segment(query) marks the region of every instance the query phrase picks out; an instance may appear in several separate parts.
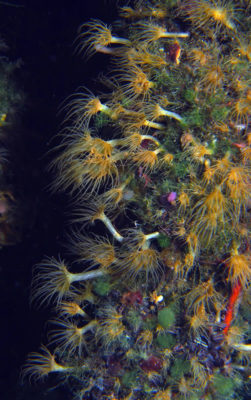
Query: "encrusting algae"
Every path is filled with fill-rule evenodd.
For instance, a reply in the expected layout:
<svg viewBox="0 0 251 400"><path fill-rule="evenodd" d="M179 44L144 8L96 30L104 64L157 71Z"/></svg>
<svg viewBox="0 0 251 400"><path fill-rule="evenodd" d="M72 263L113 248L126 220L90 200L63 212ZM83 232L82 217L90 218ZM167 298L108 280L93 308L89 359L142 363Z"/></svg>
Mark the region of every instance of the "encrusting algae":
<svg viewBox="0 0 251 400"><path fill-rule="evenodd" d="M251 103L250 88L250 1L178 0L154 1L131 1L117 10L121 19L113 28L98 20L84 23L80 30L78 49L87 59L99 51L112 59L109 76L101 78L104 90L101 96L83 87L73 96L66 114L66 127L52 167L56 174L52 190L67 191L72 202L72 229L68 235L68 246L75 261L72 265L61 259L47 258L35 268L32 296L35 305L57 304L47 347L43 345L40 352L30 354L22 374L38 380L55 372L75 399L161 400L167 399L184 400L247 399L251 374L250 285L251 276L249 231L250 205L250 136L249 115Z"/></svg>

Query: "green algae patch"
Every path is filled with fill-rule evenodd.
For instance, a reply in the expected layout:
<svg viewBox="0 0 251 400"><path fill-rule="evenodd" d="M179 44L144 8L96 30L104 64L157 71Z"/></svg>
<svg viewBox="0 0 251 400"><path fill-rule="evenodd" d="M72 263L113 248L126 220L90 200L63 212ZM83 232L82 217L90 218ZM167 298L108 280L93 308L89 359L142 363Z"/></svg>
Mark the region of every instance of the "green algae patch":
<svg viewBox="0 0 251 400"><path fill-rule="evenodd" d="M164 349L170 349L175 345L176 341L174 336L170 334L161 334L157 337L156 341L159 347L163 348Z"/></svg>
<svg viewBox="0 0 251 400"><path fill-rule="evenodd" d="M125 387L130 388L134 386L137 378L137 372L135 371L129 371L125 372L122 378L122 383Z"/></svg>
<svg viewBox="0 0 251 400"><path fill-rule="evenodd" d="M170 371L172 378L179 380L183 376L189 372L191 368L190 363L188 360L185 360L181 358L176 358L178 359L175 359L174 363L171 368Z"/></svg>
<svg viewBox="0 0 251 400"><path fill-rule="evenodd" d="M233 380L232 378L221 375L216 375L213 380L213 385L218 394L222 396L232 396L233 394L235 385Z"/></svg>
<svg viewBox="0 0 251 400"><path fill-rule="evenodd" d="M94 286L93 288L95 293L100 296L107 296L111 290L111 286L109 278L106 277L102 278L104 277L97 279L94 284Z"/></svg>
<svg viewBox="0 0 251 400"><path fill-rule="evenodd" d="M172 326L175 322L175 314L171 308L170 307L166 307L164 308L158 312L158 321L160 325L164 328L168 328Z"/></svg>

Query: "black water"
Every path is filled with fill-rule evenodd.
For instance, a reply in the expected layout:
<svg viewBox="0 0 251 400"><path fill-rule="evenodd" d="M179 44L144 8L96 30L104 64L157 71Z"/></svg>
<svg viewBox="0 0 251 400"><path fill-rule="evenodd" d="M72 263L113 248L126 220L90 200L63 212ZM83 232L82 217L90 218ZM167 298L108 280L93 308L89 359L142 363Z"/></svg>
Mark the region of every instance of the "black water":
<svg viewBox="0 0 251 400"><path fill-rule="evenodd" d="M0 400L58 399L63 400L68 398L67 393L61 389L47 392L47 383L32 387L21 384L19 377L21 367L28 352L38 350L41 342L46 342L44 323L50 316L49 311L34 310L29 304L30 285L33 265L39 262L45 255L56 256L60 252L63 238L65 201L64 196L52 196L46 188L52 179L46 168L51 156L48 152L57 142L55 136L59 131L63 116L58 111L62 102L81 85L92 87L94 77L105 68L108 60L105 56L96 56L87 63L84 58L74 53L75 47L74 42L79 25L91 18L98 18L110 23L116 16L116 8L113 0L10 0L8 5L0 1L0 35L10 47L6 54L12 62L19 60L20 67L13 77L17 85L24 93L26 98L24 106L20 105L14 131L8 132L7 142L10 149L10 184L14 189L20 209L20 225L24 226L21 240L17 245L1 248L0 253L0 313L1 317L0 390Z"/></svg>

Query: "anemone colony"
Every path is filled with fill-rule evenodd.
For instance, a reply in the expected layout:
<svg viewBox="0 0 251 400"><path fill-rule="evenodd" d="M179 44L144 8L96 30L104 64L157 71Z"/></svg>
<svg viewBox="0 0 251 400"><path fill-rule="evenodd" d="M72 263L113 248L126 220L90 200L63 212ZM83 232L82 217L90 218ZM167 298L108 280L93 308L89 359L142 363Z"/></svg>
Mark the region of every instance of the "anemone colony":
<svg viewBox="0 0 251 400"><path fill-rule="evenodd" d="M138 1L119 7L120 19L113 28L96 19L81 26L78 48L87 58L98 52L106 54L112 61L108 75L102 78L103 91L101 95L82 88L73 96L66 114L62 143L52 164L56 176L52 189L67 191L72 202L72 231L67 235L73 266L63 259L47 258L36 267L31 294L36 305L55 304L55 317L51 323L48 346L42 346L41 351L29 355L23 374L38 380L56 372L77 399L193 399L244 399L248 397L248 385L251 372L250 359L250 281L251 277L248 216L250 212L250 177L251 135L248 124L251 101L250 80L250 1L174 0Z"/></svg>

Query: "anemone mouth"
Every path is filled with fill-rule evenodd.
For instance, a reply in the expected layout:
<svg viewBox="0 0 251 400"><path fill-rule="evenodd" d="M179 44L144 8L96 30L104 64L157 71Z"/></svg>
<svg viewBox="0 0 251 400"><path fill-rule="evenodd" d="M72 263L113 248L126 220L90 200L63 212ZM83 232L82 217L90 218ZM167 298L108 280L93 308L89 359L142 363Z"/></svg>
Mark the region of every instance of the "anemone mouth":
<svg viewBox="0 0 251 400"><path fill-rule="evenodd" d="M181 7L181 12L186 15L193 25L198 29L207 30L211 28L222 29L227 29L235 31L236 27L233 20L237 21L234 15L234 7L232 3L224 0L191 0L185 0Z"/></svg>
<svg viewBox="0 0 251 400"><path fill-rule="evenodd" d="M69 293L71 283L70 278L70 274L66 265L62 259L57 260L53 257L51 258L47 258L35 267L34 270L35 274L32 283L31 302L38 307L42 307L52 302L60 303L65 296Z"/></svg>
<svg viewBox="0 0 251 400"><path fill-rule="evenodd" d="M157 250L151 247L146 248L140 247L134 247L136 248L126 250L120 252L120 255L114 265L114 273L122 273L126 280L133 281L138 278L142 277L146 282L152 278L157 281L161 270L160 256Z"/></svg>

